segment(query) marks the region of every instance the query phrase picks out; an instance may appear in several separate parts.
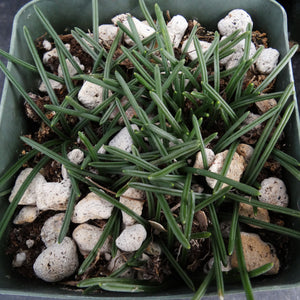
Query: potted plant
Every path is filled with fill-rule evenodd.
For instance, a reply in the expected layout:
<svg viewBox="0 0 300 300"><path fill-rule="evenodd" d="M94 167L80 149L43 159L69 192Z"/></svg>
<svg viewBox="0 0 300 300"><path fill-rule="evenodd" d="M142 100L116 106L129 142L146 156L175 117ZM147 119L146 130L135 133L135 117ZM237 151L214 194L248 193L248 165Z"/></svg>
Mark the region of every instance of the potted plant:
<svg viewBox="0 0 300 300"><path fill-rule="evenodd" d="M103 236L113 235L118 248L136 255L125 257L137 271L144 264L139 262L140 246L131 251L132 243L125 250L120 240L122 226L118 223L120 210L148 229L148 242L157 239L168 265L189 288L197 290L196 297L203 293L215 275L219 296L223 298L223 279L220 264L214 263L207 275L197 274L195 281L200 288L195 288L194 283L183 269L191 246L189 240L211 238L209 255L214 254L214 260L226 264L223 240L218 222L228 216L236 227L230 234L231 246L230 254L236 253L242 281L250 300L252 296L248 277L273 268L273 263L266 264L248 274L243 256L243 245L237 220L270 229L297 238L298 218L293 219L290 229L283 229L278 225L255 220L238 215L238 202L246 201L245 195L254 197L248 204L277 211L289 216L298 216L298 211L260 204L255 200L261 190L255 181L268 157L271 153L288 171L298 176L295 159L299 159L299 123L297 103L293 93L291 68L289 64L282 69L295 49L288 51L285 13L275 1L253 1L249 3L234 1L220 5L218 1L202 2L196 5L193 1L174 3L165 0L154 6L150 0L145 7L145 2L110 1L92 2L72 1L71 8L69 1L44 1L29 2L16 16L12 38L12 57L1 52L17 64L9 63L7 77L14 85L5 84L1 106L0 125L1 157L2 185L1 220L3 241L7 241L4 231L22 195L18 191L7 210L7 191L13 184L11 174L15 175L23 164L29 162L23 158L40 153L44 155L34 166L32 176L37 174L47 160L57 161L66 167L64 179L73 188L68 196L67 211L59 238L60 245L68 232L74 208L80 194L87 195L89 190L111 204L110 208L117 207L103 228ZM206 69L205 57L194 36L197 26L191 32L187 43L195 42L196 60L185 67L185 60L179 60L166 33L166 25L161 11L168 11L171 16L179 14L190 20L197 20L208 29L214 30L218 21L230 11L237 8L246 10L252 17L255 28L267 33L270 45L279 51L282 59L276 70L255 89L250 85L243 89L241 79L257 57L249 59L252 27L248 25L247 30L243 37L245 45L244 65L236 66L224 89L229 100L235 98L235 112L218 93L218 85L213 89L209 82L208 74L214 77L213 82L220 80ZM268 119L274 120L265 125L269 133L257 147L256 156L241 183L226 179L226 169L224 175L214 175L214 171L208 171L208 156L204 147L215 139L216 123L221 136L213 145L216 152L220 153L226 149L234 156L238 140L242 135ZM140 19L146 18L149 24L156 28L160 35L153 43L155 34L143 44L136 32L133 20L129 18L130 31L120 22L115 22L135 43L134 49L122 47L121 53L117 53L121 34L117 35L105 53L92 41L98 37L95 29L93 37L84 37L90 28L98 29L99 24L109 23L112 17L127 12ZM28 285L26 280L11 274L11 265L5 255L6 243L1 243L1 289L3 293L65 297L81 297L75 292L37 281ZM79 283L79 287L92 287L96 285L113 292L100 294L107 298L122 297L116 292L127 290L159 290L150 297L191 297L191 293L183 284L173 287L124 279L118 280L99 276ZM279 105L262 116L251 125L240 126L247 115L238 100L253 101L271 83L270 78L281 69L276 81L276 96L281 99ZM21 144L19 137L28 133L32 125L24 117L23 97L56 135L55 141L45 134L48 141L44 144L24 136L21 140L34 149L23 157L14 169L9 168L16 161ZM74 29L71 34L77 37L84 49L93 57L94 63L90 70L93 76L81 74L79 62L72 63L79 75L69 75L67 66L73 59L55 32L62 33ZM64 82L54 74L50 75L41 65L34 41L46 33L51 35L58 50ZM75 85L84 80L103 87L105 99L114 99L116 103L109 102L104 111L97 111L97 107L84 107L72 98L80 97ZM298 245L296 239L289 254L293 263L282 270L279 276L253 282L256 289L268 289L275 284L284 287L298 284L297 272L298 260L296 254ZM128 139L134 139L134 146L128 152L112 143L100 150L116 133L118 118L109 121L110 115L117 106L124 120ZM126 199L137 197L124 195L128 187L147 192L148 221L125 206ZM40 83L39 71L52 102L44 107L53 114L42 114L27 92L36 90ZM189 191L195 173L203 177L212 177L218 181L219 189L212 187L209 194ZM192 231L194 212L206 209L210 226L198 233ZM286 180L290 201L290 207L296 209L298 190L297 178L286 175ZM81 169L67 159L67 149L83 148L85 159ZM59 102L48 81L47 77L65 85L68 95ZM84 273L95 259L98 248L88 252L79 269L79 273ZM87 119L102 125L101 142L97 142L92 128L84 125ZM286 124L285 141L287 154L273 149ZM186 158L194 159L198 150L204 162L204 170L193 166ZM224 215L216 215L223 202L223 195L233 210ZM122 105L134 108L136 117L129 122ZM239 32L235 32L221 46L232 41L237 44ZM282 116L271 138L267 139L279 115L281 109ZM230 285L227 293L233 293L240 290L241 284ZM218 57L218 43L214 43L210 57ZM64 129L63 113L77 118L68 120ZM130 105L121 103L120 95L126 95ZM90 166L104 172L105 176L91 171ZM56 186L52 184L48 193L42 191L45 199ZM178 260L172 250L172 244L177 245ZM192 108L191 112L181 102L186 100ZM271 11L268 20L262 15L264 11ZM184 57L190 51L182 45ZM212 59L211 64L218 65L219 58ZM216 41L219 37L217 33L209 35ZM98 249L106 240L99 238ZM111 159L109 168L105 165L107 157ZM110 95L108 90L118 95L117 99ZM210 130L201 126L202 122L210 126ZM73 133L71 140L65 133L69 131ZM125 202L118 201L118 196L123 196ZM141 130L136 134L134 126L138 126ZM174 147L167 145L166 141L175 143ZM142 102L146 114L139 108ZM124 64L126 72L117 65ZM126 176L120 176L120 167ZM70 124L76 128L75 136ZM230 159L223 164L230 166ZM202 108L198 111L196 106L200 104ZM150 15L156 18L157 26ZM40 185L49 185L42 180ZM201 82L195 74L201 75ZM186 198L187 203L180 202Z"/></svg>

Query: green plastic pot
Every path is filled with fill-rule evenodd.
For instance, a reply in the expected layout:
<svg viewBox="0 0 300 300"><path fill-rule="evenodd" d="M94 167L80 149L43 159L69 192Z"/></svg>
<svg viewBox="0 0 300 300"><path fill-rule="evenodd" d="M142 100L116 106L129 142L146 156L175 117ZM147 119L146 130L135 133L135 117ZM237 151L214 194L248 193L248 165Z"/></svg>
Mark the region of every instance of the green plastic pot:
<svg viewBox="0 0 300 300"><path fill-rule="evenodd" d="M158 2L163 11L169 10L171 15L181 14L188 19L196 19L203 25L212 30L216 29L217 21L226 15L228 11L237 8L245 9L253 18L255 28L268 33L270 45L279 50L282 56L288 52L287 23L285 11L276 1L268 0L253 0L249 1L235 0L228 1L218 0L207 1L203 0L163 0L159 1L146 0L149 9L153 11L154 3ZM58 33L65 33L75 26L79 27L85 30L92 29L92 1L80 0L35 0L24 6L15 17L11 41L11 54L32 63L32 59L23 36L23 25L27 26L34 39L46 33L34 11L34 5L38 6L50 21ZM6 80L1 103L0 118L0 175L17 159L20 146L19 136L27 133L28 128L23 111L23 100L15 89ZM0 244L0 295L9 294L47 297L54 298L93 298L97 295L86 297L77 292L65 289L58 285L47 284L39 280L31 281L18 277L12 272L11 263L5 254L7 242L5 237ZM257 280L252 284L256 290L265 290L290 288L300 285L300 241L295 240L290 255L290 264L277 276ZM128 12L137 17L142 18L137 0L100 0L99 9L100 23L110 23L110 19L117 14ZM135 298L162 299L183 299L191 297L191 293L185 286L175 285L172 289L164 290L155 295L143 294L129 294L104 293L98 294L101 298L110 299L122 298L127 299ZM298 106L295 110L286 130L286 141L290 154L300 160L299 148L300 144ZM38 75L8 63L8 67L18 82L28 91L33 91L37 89L39 80ZM300 203L300 185L296 180L287 176L285 180L287 184L292 207L297 208ZM280 74L277 81L277 90L283 90L294 78L289 64ZM244 291L241 284L233 284L226 287L227 295ZM8 199L3 197L0 201L0 218L8 205ZM291 226L300 229L300 223L293 220ZM295 97L289 100L297 103ZM214 289L209 293L214 294Z"/></svg>

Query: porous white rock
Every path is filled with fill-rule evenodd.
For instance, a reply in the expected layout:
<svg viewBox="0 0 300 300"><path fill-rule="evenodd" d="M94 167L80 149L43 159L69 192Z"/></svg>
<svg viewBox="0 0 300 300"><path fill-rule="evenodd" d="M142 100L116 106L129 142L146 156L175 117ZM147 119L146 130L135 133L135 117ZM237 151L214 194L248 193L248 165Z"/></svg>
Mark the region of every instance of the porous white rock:
<svg viewBox="0 0 300 300"><path fill-rule="evenodd" d="M33 247L35 243L35 241L31 239L27 239L29 240L26 240L26 245L29 249Z"/></svg>
<svg viewBox="0 0 300 300"><path fill-rule="evenodd" d="M63 180L60 182L45 182L41 184L41 185L37 187L37 192L40 194L37 198L36 204L38 209L43 211L46 210L56 210L61 211L66 210L69 198L71 194L71 190L72 186L70 180Z"/></svg>
<svg viewBox="0 0 300 300"><path fill-rule="evenodd" d="M61 83L55 80L51 79L49 79L49 82L53 90L57 89L58 90L62 88L64 86ZM45 92L46 94L47 90L45 83L42 81L39 87L39 91L41 92Z"/></svg>
<svg viewBox="0 0 300 300"><path fill-rule="evenodd" d="M143 242L146 238L147 237L147 233L144 227L140 224L135 224L131 226L127 226L116 240L116 246L121 250L128 252L133 252L138 250L141 246Z"/></svg>
<svg viewBox="0 0 300 300"><path fill-rule="evenodd" d="M177 15L173 17L172 18L168 23L167 26L167 30L169 34L171 42L173 45L173 47L178 47L181 41L188 26L188 23L184 17L180 15Z"/></svg>
<svg viewBox="0 0 300 300"><path fill-rule="evenodd" d="M75 242L69 237L65 237L61 244L56 243L45 249L37 258L33 266L34 271L37 277L47 282L56 282L68 277L72 275L76 270L79 264L78 259L77 251Z"/></svg>
<svg viewBox="0 0 300 300"><path fill-rule="evenodd" d="M78 94L78 99L82 104L85 108L92 109L100 105L103 101L103 88L100 86L96 84L92 83L88 81L85 81L80 90Z"/></svg>
<svg viewBox="0 0 300 300"><path fill-rule="evenodd" d="M118 148L127 152L131 152L131 148L133 144L133 141L131 137L127 128L128 127L125 127L119 131L117 135L114 136L111 140L108 145L111 146ZM132 124L131 127L133 131L138 130L139 130L138 126L134 124Z"/></svg>
<svg viewBox="0 0 300 300"><path fill-rule="evenodd" d="M89 254L97 243L101 236L103 232L104 231L100 228L96 226L84 223L79 225L75 228L75 229L72 234L72 236L78 247L81 254L85 256ZM106 240L100 249L99 248L100 253L106 253L110 252L111 248L110 244L110 240L108 237Z"/></svg>
<svg viewBox="0 0 300 300"><path fill-rule="evenodd" d="M41 230L40 236L46 247L48 247L56 243L58 239L63 223L64 217L65 217L65 213L59 213L47 219L44 224Z"/></svg>
<svg viewBox="0 0 300 300"><path fill-rule="evenodd" d="M52 49L52 45L48 40L44 40L43 43L43 48L48 51L50 51Z"/></svg>
<svg viewBox="0 0 300 300"><path fill-rule="evenodd" d="M187 50L187 54L190 60L195 60L197 57L197 55L195 47L193 40L188 47ZM201 41L199 40L202 51L204 53L208 50L211 45L211 43L205 41ZM183 42L182 49L184 49L186 45L188 40L187 40Z"/></svg>
<svg viewBox="0 0 300 300"><path fill-rule="evenodd" d="M21 205L35 205L36 203L37 198L39 197L39 193L37 191L37 187L46 182L46 180L42 174L38 173L37 173L27 188L21 199L18 204ZM9 198L9 202L12 202L13 199L21 186L29 175L33 169L31 168L27 168L22 171L21 172L17 178L16 181Z"/></svg>
<svg viewBox="0 0 300 300"><path fill-rule="evenodd" d="M236 45L232 48L236 51L235 52L225 57L220 60L220 64L226 68L228 70L237 66L238 66L239 63L244 54L245 46L245 40L242 40ZM251 44L249 54L249 58L252 58L253 56L256 52L256 48L253 42L251 42ZM226 37L224 37L220 40L222 40Z"/></svg>
<svg viewBox="0 0 300 300"><path fill-rule="evenodd" d="M50 64L51 66L51 60L54 59L58 58L58 55L57 50L58 49L54 48L50 51L48 51L44 53L43 58L43 60L42 58L44 64L46 65ZM68 51L70 51L70 44L66 43L67 44L64 44ZM49 48L49 45L48 46Z"/></svg>
<svg viewBox="0 0 300 300"><path fill-rule="evenodd" d="M261 123L259 123L253 128L244 134L241 138L242 141L247 144L255 144L260 135L263 128ZM260 115L252 113L249 113L249 114L245 120L243 122L241 128L242 128L252 123L260 117Z"/></svg>
<svg viewBox="0 0 300 300"><path fill-rule="evenodd" d="M24 263L25 262L27 257L26 252L22 251L22 252L17 253L12 263L12 266L15 267L21 267Z"/></svg>
<svg viewBox="0 0 300 300"><path fill-rule="evenodd" d="M14 224L19 225L26 223L32 223L37 217L39 213L39 212L36 206L26 206L24 207L23 207L13 221Z"/></svg>
<svg viewBox="0 0 300 300"><path fill-rule="evenodd" d="M239 144L236 151L238 154L243 156L246 162L249 162L251 158L254 151L254 148L251 146L247 144L242 144L244 143L240 144Z"/></svg>
<svg viewBox="0 0 300 300"><path fill-rule="evenodd" d="M132 17L133 22L136 28L138 34L141 40L145 39L146 38L155 32L154 28L146 24L134 17ZM119 21L126 27L131 31L127 18L130 15L128 14L120 14L111 19L113 20L112 21L116 26L118 21ZM135 44L133 40L126 35L125 34L124 40L127 45L132 46Z"/></svg>
<svg viewBox="0 0 300 300"><path fill-rule="evenodd" d="M84 157L84 152L82 150L78 149L74 149L68 153L67 156L70 161L71 162L77 165L78 165L83 161ZM61 171L63 179L68 180L66 179L70 179L69 178L66 168L62 164Z"/></svg>
<svg viewBox="0 0 300 300"><path fill-rule="evenodd" d="M204 169L204 167L202 155L201 151L199 151L196 156L196 157L193 168L194 167L195 168L201 169ZM208 166L209 168L213 162L215 158L215 154L214 154L213 150L209 149L210 148L205 148L205 152L207 160Z"/></svg>
<svg viewBox="0 0 300 300"><path fill-rule="evenodd" d="M239 29L241 33L245 32L247 28L248 23L252 24L253 26L253 22L250 15L245 11L241 9L235 9L231 11L225 16L225 17L218 22L218 29L221 35L228 36L234 32Z"/></svg>
<svg viewBox="0 0 300 300"><path fill-rule="evenodd" d="M77 74L78 73L74 66L72 64L67 58L66 61L66 65L69 73L71 77ZM80 68L82 70L84 70L84 65L81 64L79 58L75 56L73 56L73 58ZM63 77L63 74L61 65L59 65L58 68L58 75L59 77Z"/></svg>
<svg viewBox="0 0 300 300"><path fill-rule="evenodd" d="M104 199L95 194L96 193L91 192L85 197L76 204L74 210L72 218L72 222L75 223L84 223L89 220L97 219L101 220L102 219L108 219L111 215L114 206L110 203Z"/></svg>
<svg viewBox="0 0 300 300"><path fill-rule="evenodd" d="M103 24L98 27L99 35L99 41L108 45L111 45L114 40L116 37L118 31L118 27L114 25L110 24Z"/></svg>
<svg viewBox="0 0 300 300"><path fill-rule="evenodd" d="M243 252L245 260L246 266L248 272L264 265L268 263L273 263L274 265L272 269L265 273L265 275L273 275L278 273L280 267L280 263L277 257L273 247L261 240L260 235L252 233L241 232L241 237ZM238 266L236 251L235 250L231 258L231 262L232 268L237 268Z"/></svg>
<svg viewBox="0 0 300 300"><path fill-rule="evenodd" d="M124 204L127 207L138 215L141 216L145 199L145 192L140 190L139 190L129 187L122 195L120 198L120 203ZM136 220L123 211L122 212L122 216L123 224L128 225L133 225L136 221Z"/></svg>
<svg viewBox="0 0 300 300"><path fill-rule="evenodd" d="M285 184L281 179L274 177L270 177L265 179L261 182L260 194L258 198L259 200L260 201L271 204L284 207L287 207L289 200Z"/></svg>
<svg viewBox="0 0 300 300"><path fill-rule="evenodd" d="M226 177L236 181L240 181L240 179L245 169L245 161L243 157L236 152L235 152L226 175ZM224 162L228 153L228 150L226 150L217 154L216 153L215 159L209 169L211 172L220 174L224 164ZM217 182L217 180L206 176L206 180L209 186L213 189L215 186ZM223 188L227 186L227 184L223 184L222 187Z"/></svg>
<svg viewBox="0 0 300 300"><path fill-rule="evenodd" d="M265 74L270 74L274 69L277 65L279 56L280 55L278 50L271 48L265 48L261 53L256 61L255 66L256 64L256 68L260 73Z"/></svg>
<svg viewBox="0 0 300 300"><path fill-rule="evenodd" d="M130 257L125 257L125 255L121 253L122 252L118 250L116 256L111 258L111 259L108 265L108 270L111 272L113 272L119 269L126 263L129 258ZM124 278L132 278L134 274L132 268L129 268L123 272L119 275L119 277Z"/></svg>
<svg viewBox="0 0 300 300"><path fill-rule="evenodd" d="M228 272L233 269L232 268L228 255L227 258L227 263L228 261L226 268L221 261L219 262L221 267L221 271L224 272ZM208 262L208 268L211 269L213 267L214 263L214 258L212 257Z"/></svg>

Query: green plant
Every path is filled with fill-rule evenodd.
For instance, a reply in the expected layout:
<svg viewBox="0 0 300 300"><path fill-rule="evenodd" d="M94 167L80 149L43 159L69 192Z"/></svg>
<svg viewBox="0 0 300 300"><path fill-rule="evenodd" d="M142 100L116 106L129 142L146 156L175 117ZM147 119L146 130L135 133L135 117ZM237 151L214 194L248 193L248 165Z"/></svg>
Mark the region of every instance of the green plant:
<svg viewBox="0 0 300 300"><path fill-rule="evenodd" d="M219 297L223 298L224 290L223 276L218 262L226 263L226 253L232 254L234 246L238 251L241 277L248 299L252 297L249 274L245 268L241 249L238 222L252 223L276 232L299 238L299 232L286 228L238 216L236 203L243 202L276 211L278 207L262 203L255 200L259 192L254 182L271 154L289 171L299 178L298 162L274 148L294 108L294 103L286 104L293 91L293 83L285 91L264 95L260 94L271 82L288 62L298 47L294 46L267 79L255 89L251 85L242 90L243 76L258 56L261 50L250 60L246 53L238 68L220 73L219 59L231 52L234 45L243 38L249 44L251 40L251 28L241 36L236 32L225 40L219 42L219 35L215 32L214 41L209 51L204 54L195 36L197 27L190 34L189 41L196 43L197 61L186 63L184 59L185 49L180 59L175 55L161 10L155 5L156 19L155 23L141 0L140 5L146 19L158 32L141 41L129 16L130 31L119 22L120 32L108 51L97 43L98 11L98 1L93 1L93 16L94 40L76 27L71 33L94 60L93 74L84 74L66 49L48 21L36 6L36 12L56 44L64 76L63 80L45 71L28 29L24 28L24 33L36 65L32 66L1 51L10 60L40 74L46 86L52 103L44 108L57 113L51 122L9 73L2 63L0 67L38 115L56 134L58 139L41 145L27 137L22 137L23 141L34 149L0 178L1 185L20 170L24 162L28 161L39 152L45 155L24 184L6 212L0 224L0 236L4 232L24 191L35 174L48 159L56 160L65 166L72 181L73 190L59 240L63 240L68 231L74 203L81 193L78 186L81 182L113 204L116 208L105 228L105 232L94 249L79 268L79 274L84 273L93 261L99 248L107 236L118 229L118 210L124 211L151 231L150 219L168 229L166 233L155 236L170 264L190 289L195 290L195 285L185 268L192 238L207 238L211 240L215 264L195 294L195 299L199 299L212 279L216 279ZM254 155L248 165L242 183L227 179L226 173L240 137L264 121L268 121L255 149ZM152 291L160 289L162 285L117 278L127 268L140 265L139 258L151 240L147 239L140 250L121 269L105 278L92 278L78 284L79 288L98 286L105 290L122 291ZM79 89L73 84L73 80L87 80L105 88L106 100L93 110L87 110L75 99ZM141 218L116 200L130 186L147 192L148 210ZM96 153L119 129L117 121L121 115L134 142L131 154L110 146L105 146L106 154ZM278 105L249 125L240 127L249 112L249 105L257 101L274 97L279 98ZM229 148L229 153L221 174L215 174L207 170L206 146L218 137L214 146L215 153ZM222 204L235 206L230 216L235 226L230 235L230 248L227 252L220 228L217 212ZM203 236L192 231L193 213L207 207L213 225L208 234ZM218 183L213 190L207 189L205 194L194 192L191 188L196 174L217 179ZM74 147L79 135L86 157L81 166L77 166L66 159L66 150ZM49 83L49 78L63 83L67 86L68 94L60 104ZM124 30L136 44L129 49L121 47L123 55L113 58ZM136 112L136 117L128 121L119 99L125 95ZM188 162L199 150L202 154L205 170L192 168ZM174 196L180 205L179 214L175 215L164 195ZM64 63L66 57L80 73L71 78ZM127 58L133 65L133 71L125 73L120 64ZM99 141L92 128L92 124L101 126L105 133ZM74 128L69 127L67 116L78 116L78 121ZM281 213L299 217L299 212L286 208L280 208ZM119 114L113 121L107 120L114 107L119 107ZM231 77L225 88L220 86L220 79ZM178 261L174 257L174 247L182 249ZM138 132L132 131L131 124L136 124L142 129ZM220 132L216 125L220 120L225 129ZM89 166L98 169L100 175L91 172ZM210 65L214 65L214 75L210 74ZM278 125L275 124L281 113L282 117ZM275 132L269 140L271 131L276 126ZM223 182L230 186L221 189ZM269 270L267 265L260 273ZM113 92L113 96L108 96L108 90ZM149 138L149 143L145 143L145 137ZM94 48L87 47L88 41ZM112 175L119 179L112 181ZM252 196L251 202L245 196ZM186 106L188 100L191 110ZM204 129L210 133L204 135ZM101 191L103 187L108 193ZM241 194L234 192L232 187Z"/></svg>

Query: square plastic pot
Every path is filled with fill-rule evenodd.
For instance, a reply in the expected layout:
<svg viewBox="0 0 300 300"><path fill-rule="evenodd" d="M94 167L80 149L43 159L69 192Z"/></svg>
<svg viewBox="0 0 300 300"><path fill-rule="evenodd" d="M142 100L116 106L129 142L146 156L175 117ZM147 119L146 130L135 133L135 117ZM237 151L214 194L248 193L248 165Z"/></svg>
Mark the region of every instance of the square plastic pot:
<svg viewBox="0 0 300 300"><path fill-rule="evenodd" d="M267 33L271 47L278 49L282 57L288 52L287 23L285 12L277 2L270 0L253 0L249 1L233 0L229 1L217 0L184 0L162 0L158 1L146 0L149 9L153 12L155 2L158 2L163 11L169 10L171 15L181 14L188 19L195 19L211 30L215 30L218 20L226 15L228 11L238 7L244 9L252 16L254 23L254 28ZM33 38L43 35L45 31L34 12L34 5L38 6L50 21L58 33L64 33L76 26L85 30L92 29L92 1L80 0L37 0L29 3L22 8L15 17L12 36L10 53L20 58L32 63L32 59L23 36L23 25L27 26ZM191 292L184 286L176 285L171 289L162 291L156 295L140 294L123 294L101 293L97 295L87 297L78 292L65 289L58 285L51 285L38 280L28 280L18 277L12 272L11 263L5 254L5 250L7 243L7 237L4 237L0 244L0 295L9 294L47 297L52 298L82 298L87 299L97 297L108 299L122 298L127 299L137 298L160 299L180 299L191 298ZM23 99L15 89L6 80L1 103L0 118L0 175L17 159L20 146L19 136L27 133L28 127L23 110ZM277 276L256 281L252 284L256 290L287 289L300 285L300 241L295 240L290 255L290 264L283 267L283 271ZM111 23L110 19L117 14L128 12L137 17L142 18L137 0L99 0L99 8L100 24ZM297 106L286 129L286 142L290 153L300 161L300 148L298 107ZM39 82L38 75L8 63L8 67L18 82L28 91L36 90ZM297 208L300 203L300 187L299 182L287 175L285 180L287 184L292 208ZM283 90L294 78L289 64L278 77L276 89ZM226 287L226 293L231 295L243 291L241 284L234 284ZM0 218L8 205L8 198L1 198L0 203ZM291 227L300 229L300 225L298 221L292 221ZM296 101L295 95L290 101ZM210 294L215 294L213 289Z"/></svg>

